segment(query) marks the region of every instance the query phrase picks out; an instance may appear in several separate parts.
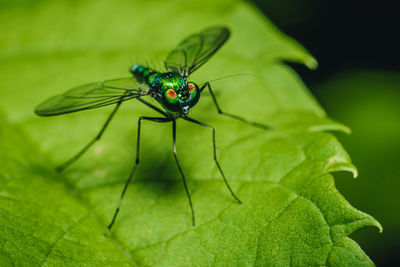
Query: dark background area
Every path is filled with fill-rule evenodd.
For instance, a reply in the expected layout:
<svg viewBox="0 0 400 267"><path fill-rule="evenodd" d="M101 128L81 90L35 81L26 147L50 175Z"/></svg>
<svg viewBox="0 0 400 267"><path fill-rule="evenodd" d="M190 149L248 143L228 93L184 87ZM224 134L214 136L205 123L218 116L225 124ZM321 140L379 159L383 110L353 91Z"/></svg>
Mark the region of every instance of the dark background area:
<svg viewBox="0 0 400 267"><path fill-rule="evenodd" d="M397 249L400 238L400 213L398 208L400 184L399 156L400 152L400 55L399 51L400 43L397 37L399 33L399 15L394 3L388 1L372 2L357 1L279 0L255 0L253 1L278 28L301 43L319 62L319 68L312 71L301 65L290 64L299 74L307 86L326 110L329 116L344 123L352 129L353 133L349 136L339 133L335 133L352 158L359 171L359 179L352 179L349 173L334 173L338 189L353 206L375 217L383 226L383 233L379 234L377 230L372 228L363 229L351 235L377 266L400 266L400 258Z"/></svg>
<svg viewBox="0 0 400 267"><path fill-rule="evenodd" d="M398 37L399 31L399 11L395 4L388 1L370 2L366 1L300 0L295 1L285 0L277 1L254 0L254 2L278 28L304 45L319 62L319 67L317 71L310 71L300 66L294 66L306 83L319 81L345 68L367 68L391 70L400 70L399 62L400 56L399 50L400 44Z"/></svg>

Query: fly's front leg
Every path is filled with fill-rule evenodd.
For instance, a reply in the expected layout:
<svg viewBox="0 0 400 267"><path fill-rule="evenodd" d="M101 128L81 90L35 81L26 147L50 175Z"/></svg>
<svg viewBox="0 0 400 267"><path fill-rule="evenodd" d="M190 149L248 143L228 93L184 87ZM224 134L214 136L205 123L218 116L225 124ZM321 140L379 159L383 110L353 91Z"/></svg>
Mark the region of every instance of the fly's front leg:
<svg viewBox="0 0 400 267"><path fill-rule="evenodd" d="M184 186L186 192L190 207L192 216L192 225L195 226L195 217L192 203L191 198L187 185L185 176L181 168L179 161L177 157L176 148L176 122L177 121L173 120L173 149L174 157L180 173L181 174Z"/></svg>
<svg viewBox="0 0 400 267"><path fill-rule="evenodd" d="M242 117L222 111L212 90L211 86L209 82L206 82L200 89L201 92L207 87L213 99L213 101L218 111L218 113L224 115L238 120L249 124L253 126L265 129L270 129L273 127L255 122L253 122Z"/></svg>
<svg viewBox="0 0 400 267"><path fill-rule="evenodd" d="M136 169L139 163L140 159L139 154L140 156L140 136L141 124L142 120L147 120L160 123L169 122L171 121L171 119L162 117L144 117L140 116L138 120L137 140L136 153L136 158L135 163L132 169L126 182L122 192L116 209L113 216L112 220L108 226L106 230L106 231L111 229L115 221L121 206L123 198L130 183L134 175Z"/></svg>
<svg viewBox="0 0 400 267"><path fill-rule="evenodd" d="M207 128L211 130L212 131L213 149L213 156L214 160L225 183L227 187L231 194L240 205L242 202L235 194L231 188L223 172L217 159L216 146L215 135L215 131L214 127L188 117L183 118L188 121L199 125Z"/></svg>

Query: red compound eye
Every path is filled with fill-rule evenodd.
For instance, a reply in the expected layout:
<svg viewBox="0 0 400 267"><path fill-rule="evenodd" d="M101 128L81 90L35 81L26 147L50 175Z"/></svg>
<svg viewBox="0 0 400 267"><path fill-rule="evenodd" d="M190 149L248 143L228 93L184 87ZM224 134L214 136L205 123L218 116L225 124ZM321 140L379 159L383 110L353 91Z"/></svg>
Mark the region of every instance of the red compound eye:
<svg viewBox="0 0 400 267"><path fill-rule="evenodd" d="M195 85L192 83L188 83L188 87L191 94L193 94L193 93L195 89Z"/></svg>
<svg viewBox="0 0 400 267"><path fill-rule="evenodd" d="M175 99L177 96L176 92L172 89L168 89L167 92L167 94L168 98L173 99Z"/></svg>
<svg viewBox="0 0 400 267"><path fill-rule="evenodd" d="M169 90L165 91L165 97L166 101L170 103L170 104L174 104L178 102L179 100L177 93L172 89L167 89Z"/></svg>

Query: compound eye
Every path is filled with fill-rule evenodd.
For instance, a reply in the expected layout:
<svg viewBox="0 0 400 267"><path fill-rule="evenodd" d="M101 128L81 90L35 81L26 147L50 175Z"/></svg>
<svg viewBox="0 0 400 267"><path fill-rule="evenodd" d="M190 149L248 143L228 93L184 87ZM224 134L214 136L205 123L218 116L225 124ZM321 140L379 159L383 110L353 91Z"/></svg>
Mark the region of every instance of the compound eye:
<svg viewBox="0 0 400 267"><path fill-rule="evenodd" d="M194 83L192 82L188 82L188 87L190 95L190 99L189 104L191 107L195 105L198 101L200 96L200 92L198 86Z"/></svg>
<svg viewBox="0 0 400 267"><path fill-rule="evenodd" d="M169 90L165 91L165 97L168 102L172 104L174 104L179 101L179 99L177 93L172 89L167 89Z"/></svg>
<svg viewBox="0 0 400 267"><path fill-rule="evenodd" d="M196 98L198 94L198 88L196 84L192 82L190 82L188 83L188 87L191 97L191 99L196 99Z"/></svg>
<svg viewBox="0 0 400 267"><path fill-rule="evenodd" d="M189 81L188 86L191 96L192 95L195 93L196 89L196 85L194 83L190 82Z"/></svg>

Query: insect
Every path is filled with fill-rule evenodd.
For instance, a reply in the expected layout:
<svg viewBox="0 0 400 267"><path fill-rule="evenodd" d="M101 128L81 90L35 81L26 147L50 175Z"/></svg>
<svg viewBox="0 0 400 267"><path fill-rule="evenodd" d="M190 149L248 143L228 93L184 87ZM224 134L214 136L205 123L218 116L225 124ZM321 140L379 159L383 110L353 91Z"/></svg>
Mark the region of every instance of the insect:
<svg viewBox="0 0 400 267"><path fill-rule="evenodd" d="M184 185L191 212L193 226L195 226L195 215L185 176L177 156L176 145L176 120L180 118L187 121L207 128L212 131L213 153L214 160L229 192L238 203L242 203L232 190L222 170L217 158L215 139L215 129L211 126L188 116L190 109L196 105L204 89L208 89L219 114L227 116L261 128L269 128L268 126L250 121L242 117L228 113L223 112L219 106L210 84L206 82L200 87L194 82L189 80L190 75L199 68L213 56L229 38L231 32L225 27L220 26L208 28L198 33L193 34L186 38L173 50L168 54L164 62L166 71L162 72L140 65L134 65L129 69L133 77L108 80L88 84L74 88L62 94L50 98L37 106L34 112L40 116L52 116L113 105L115 106L98 134L73 157L57 168L58 171L62 171L78 159L101 137L122 103L127 100L136 99L145 105L159 113L160 117L152 117L140 116L138 120L137 133L136 159L121 194L118 204L108 228L110 230L115 222L124 196L139 163L140 139L140 132L143 120L161 123L172 122L172 136L174 157ZM154 105L141 98L146 96L152 97L160 104L161 108Z"/></svg>

